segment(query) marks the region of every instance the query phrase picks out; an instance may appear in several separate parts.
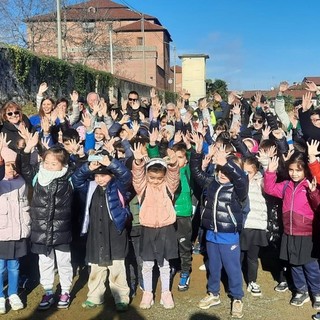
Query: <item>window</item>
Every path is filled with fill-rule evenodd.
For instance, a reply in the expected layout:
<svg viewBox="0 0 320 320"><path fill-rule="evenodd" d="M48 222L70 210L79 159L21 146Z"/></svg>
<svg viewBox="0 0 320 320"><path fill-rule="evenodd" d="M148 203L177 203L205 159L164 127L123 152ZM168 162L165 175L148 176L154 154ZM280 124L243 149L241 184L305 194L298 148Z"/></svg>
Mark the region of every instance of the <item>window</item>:
<svg viewBox="0 0 320 320"><path fill-rule="evenodd" d="M142 46L143 44L143 38L142 37L138 37L137 40L137 44L138 46Z"/></svg>
<svg viewBox="0 0 320 320"><path fill-rule="evenodd" d="M84 22L83 24L82 22L82 27L84 32L90 33L93 32L93 31L95 27L95 22Z"/></svg>

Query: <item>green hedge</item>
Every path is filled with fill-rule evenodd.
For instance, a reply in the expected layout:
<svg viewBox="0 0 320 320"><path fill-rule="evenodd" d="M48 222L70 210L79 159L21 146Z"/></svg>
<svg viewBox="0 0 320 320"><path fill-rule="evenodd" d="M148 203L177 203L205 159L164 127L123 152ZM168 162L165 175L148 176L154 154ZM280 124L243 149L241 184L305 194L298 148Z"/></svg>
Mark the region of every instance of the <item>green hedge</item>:
<svg viewBox="0 0 320 320"><path fill-rule="evenodd" d="M79 92L79 94L84 96L89 92L95 90L96 84L96 80L98 80L98 93L107 93L109 87L113 85L114 81L113 76L109 73L95 70L81 64L71 64L54 57L42 56L38 56L27 50L14 46L8 46L9 53L9 57L15 71L18 80L30 93L35 90L31 86L38 86L41 82L46 82L50 85L50 89L56 97L61 96L68 97L71 90L75 90Z"/></svg>

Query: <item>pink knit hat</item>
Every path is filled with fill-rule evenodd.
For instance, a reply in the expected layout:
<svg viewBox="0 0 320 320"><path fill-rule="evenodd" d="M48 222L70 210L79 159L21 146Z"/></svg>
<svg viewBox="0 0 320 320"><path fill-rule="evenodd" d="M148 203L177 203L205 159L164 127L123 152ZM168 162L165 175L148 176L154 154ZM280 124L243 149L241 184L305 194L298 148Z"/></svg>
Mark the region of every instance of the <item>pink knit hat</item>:
<svg viewBox="0 0 320 320"><path fill-rule="evenodd" d="M259 149L259 145L257 141L251 138L245 138L244 137L243 142L247 141L251 142L252 146L253 145L252 147L249 151L252 153L258 153Z"/></svg>
<svg viewBox="0 0 320 320"><path fill-rule="evenodd" d="M4 160L4 162L14 162L16 161L17 153L15 152L11 149L5 146L4 146L1 151L1 156Z"/></svg>

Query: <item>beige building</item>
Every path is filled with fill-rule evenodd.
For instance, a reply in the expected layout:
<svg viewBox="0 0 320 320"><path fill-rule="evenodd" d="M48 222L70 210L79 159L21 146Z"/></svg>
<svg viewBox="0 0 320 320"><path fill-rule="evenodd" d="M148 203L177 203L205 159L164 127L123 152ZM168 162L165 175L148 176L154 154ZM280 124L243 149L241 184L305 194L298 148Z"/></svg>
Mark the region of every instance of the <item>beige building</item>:
<svg viewBox="0 0 320 320"><path fill-rule="evenodd" d="M170 68L170 52L169 45L172 40L168 30L164 28L156 17L133 11L128 7L108 0L91 0L63 8L61 12L62 32L62 51L63 59L69 62L85 64L96 69L106 71L127 79L143 83L162 89L169 90ZM57 31L56 12L33 17L26 21L27 25L28 39L31 49L37 53L52 56L57 56Z"/></svg>
<svg viewBox="0 0 320 320"><path fill-rule="evenodd" d="M203 54L186 54L179 56L182 62L182 88L187 90L191 94L190 101L197 101L198 99L206 96L206 82L205 84L206 76L206 61L210 56Z"/></svg>

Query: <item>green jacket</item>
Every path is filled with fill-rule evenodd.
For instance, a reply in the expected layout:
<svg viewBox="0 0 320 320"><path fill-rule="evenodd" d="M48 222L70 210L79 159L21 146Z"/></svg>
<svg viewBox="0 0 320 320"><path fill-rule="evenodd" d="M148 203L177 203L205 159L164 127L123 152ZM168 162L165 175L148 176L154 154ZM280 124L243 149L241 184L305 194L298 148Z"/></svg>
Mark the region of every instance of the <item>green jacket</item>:
<svg viewBox="0 0 320 320"><path fill-rule="evenodd" d="M193 209L192 204L192 190L190 184L190 175L191 177L189 164L187 164L187 165L181 168L180 169L180 185L177 190L175 196L175 206L176 215L179 217L188 217L192 216Z"/></svg>

